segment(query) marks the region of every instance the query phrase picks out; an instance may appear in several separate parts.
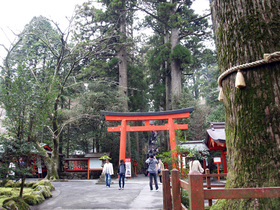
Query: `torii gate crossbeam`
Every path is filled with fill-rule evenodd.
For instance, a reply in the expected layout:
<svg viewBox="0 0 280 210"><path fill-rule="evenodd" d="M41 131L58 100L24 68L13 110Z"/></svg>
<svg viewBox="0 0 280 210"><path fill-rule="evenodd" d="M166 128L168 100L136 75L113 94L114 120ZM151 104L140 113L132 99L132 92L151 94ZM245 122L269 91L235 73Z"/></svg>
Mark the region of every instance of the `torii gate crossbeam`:
<svg viewBox="0 0 280 210"><path fill-rule="evenodd" d="M119 159L125 159L126 145L126 132L149 131L153 131L168 130L169 132L171 150L174 150L176 148L175 129L188 129L188 124L180 124L174 123L173 119L179 119L188 118L190 113L195 109L191 107L189 108L181 109L177 110L173 110L160 112L145 112L147 113L142 112L138 113L134 112L129 113L113 112L102 112L102 113L107 121L121 121L121 124L116 127L108 127L108 132L120 132L120 148ZM150 120L168 120L168 123L164 125L150 125ZM146 125L142 126L133 126L127 125L127 121L144 121ZM173 157L177 155L174 152Z"/></svg>

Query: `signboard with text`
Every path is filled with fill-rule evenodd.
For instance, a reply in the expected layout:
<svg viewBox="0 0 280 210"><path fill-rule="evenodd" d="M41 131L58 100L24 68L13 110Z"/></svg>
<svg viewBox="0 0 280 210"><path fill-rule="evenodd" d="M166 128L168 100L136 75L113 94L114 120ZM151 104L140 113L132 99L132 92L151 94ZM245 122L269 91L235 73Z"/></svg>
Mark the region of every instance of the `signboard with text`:
<svg viewBox="0 0 280 210"><path fill-rule="evenodd" d="M89 169L102 169L102 160L100 160L97 158L90 158L89 161Z"/></svg>
<svg viewBox="0 0 280 210"><path fill-rule="evenodd" d="M125 160L126 168L125 177L131 177L131 159L130 158L126 158Z"/></svg>
<svg viewBox="0 0 280 210"><path fill-rule="evenodd" d="M213 159L214 163L221 163L221 157L214 157Z"/></svg>

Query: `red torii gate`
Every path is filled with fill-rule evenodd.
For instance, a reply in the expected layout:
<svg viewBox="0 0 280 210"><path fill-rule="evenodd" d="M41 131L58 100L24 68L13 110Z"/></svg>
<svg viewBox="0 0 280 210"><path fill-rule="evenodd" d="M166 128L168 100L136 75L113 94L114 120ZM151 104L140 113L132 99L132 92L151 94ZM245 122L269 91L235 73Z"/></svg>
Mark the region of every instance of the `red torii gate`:
<svg viewBox="0 0 280 210"><path fill-rule="evenodd" d="M175 129L188 129L188 124L180 124L174 123L174 119L188 118L190 113L193 111L193 107L183 109L166 111L158 112L138 112L140 113L132 112L128 113L116 112L102 112L102 113L107 121L121 121L121 124L116 127L107 127L108 132L120 132L120 148L119 159L125 160L126 146L126 132L149 131L153 131L168 130L169 132L171 150L174 150L176 148ZM164 125L150 125L150 120L168 120L168 123ZM142 126L133 126L127 125L127 121L144 121L146 125ZM173 157L176 156L176 153L173 153Z"/></svg>

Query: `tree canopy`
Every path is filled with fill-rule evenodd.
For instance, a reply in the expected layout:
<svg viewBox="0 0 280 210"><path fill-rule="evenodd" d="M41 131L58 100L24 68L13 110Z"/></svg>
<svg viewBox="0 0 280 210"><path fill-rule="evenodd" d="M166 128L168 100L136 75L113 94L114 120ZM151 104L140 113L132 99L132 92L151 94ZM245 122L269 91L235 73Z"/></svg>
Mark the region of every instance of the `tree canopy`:
<svg viewBox="0 0 280 210"><path fill-rule="evenodd" d="M184 132L185 139L190 140L202 139L205 134L205 129L209 120L223 120L224 112L221 106L217 106L216 100L218 93L216 83L218 72L216 54L214 49L208 49L204 44L207 39L211 39L207 16L201 16L195 13L190 7L192 1L143 1L129 1L112 0L99 2L104 6L99 9L90 1L77 7L75 15L70 21L71 28L63 32L56 23L42 16L34 17L27 25L9 50L1 68L1 105L6 111L5 125L9 139L32 144L43 156L48 169L48 177L57 178L60 170L59 152L68 157L76 150L81 150L85 152L110 152L113 161L118 162L119 135L115 133L107 133L106 129L108 125L100 111L125 111L136 112L159 111L194 106L195 110L189 121L190 127L188 132ZM147 155L148 141L150 133L142 132L129 135L128 153L132 158L143 162ZM159 140L160 153L168 151L168 140L162 131ZM51 157L39 146L42 142L50 144L53 149ZM153 31L146 34L147 40L140 35L145 28L149 28ZM138 21L136 12L140 12L145 20Z"/></svg>

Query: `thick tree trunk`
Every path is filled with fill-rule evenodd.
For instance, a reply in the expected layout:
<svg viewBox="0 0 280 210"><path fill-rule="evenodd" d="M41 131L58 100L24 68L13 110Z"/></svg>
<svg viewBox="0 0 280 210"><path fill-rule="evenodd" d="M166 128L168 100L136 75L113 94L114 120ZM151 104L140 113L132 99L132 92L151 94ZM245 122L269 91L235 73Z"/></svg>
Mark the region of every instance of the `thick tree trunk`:
<svg viewBox="0 0 280 210"><path fill-rule="evenodd" d="M68 123L67 128L67 144L66 153L66 157L69 158L70 148L70 126Z"/></svg>
<svg viewBox="0 0 280 210"><path fill-rule="evenodd" d="M42 156L42 157L47 168L47 179L53 178L51 179L57 179L59 178L57 170L57 166L53 160L54 159L50 158L45 149L42 147L41 146L39 142L35 142L35 146L36 148Z"/></svg>
<svg viewBox="0 0 280 210"><path fill-rule="evenodd" d="M280 96L280 62L273 63L248 69L242 71L246 82L246 88L238 89L234 86L236 73L233 73L225 78L222 82L223 89L225 97L223 101L225 106L226 114L226 131L228 163L228 167L227 188L236 188L272 186L280 186L280 179L279 175L280 165L280 110L279 106ZM280 35L280 4L279 0L269 0L265 1L255 0L240 0L238 1L212 0L212 13L218 53L219 65L222 73L230 67L255 61L263 58L263 53L272 53L280 50L279 33ZM241 200L221 200L216 203L214 209L278 209L280 205L280 199L255 199Z"/></svg>
<svg viewBox="0 0 280 210"><path fill-rule="evenodd" d="M165 80L166 96L166 110L170 110L172 109L171 94L171 77L170 72L167 72Z"/></svg>
<svg viewBox="0 0 280 210"><path fill-rule="evenodd" d="M171 86L172 104L172 109L176 109L177 107L177 103L181 95L182 87L182 77L180 67L180 65L176 60L172 59L171 62ZM179 28L172 28L171 31L171 53L173 53L173 48L179 44Z"/></svg>
<svg viewBox="0 0 280 210"><path fill-rule="evenodd" d="M171 74L169 64L168 60L167 62L166 60L164 65L166 74L165 79L166 99L165 103L166 105L166 110L170 110L172 109L171 92ZM164 39L164 44L167 44L169 41L169 34L167 29L165 29L164 34L165 32Z"/></svg>
<svg viewBox="0 0 280 210"><path fill-rule="evenodd" d="M124 105L125 112L126 111L128 111L128 101L127 74L127 56L126 39L127 35L126 30L126 17L127 15L124 9L120 16L120 49L117 56L118 57L119 73L119 89L121 93L126 99ZM127 139L127 149L126 153L130 158L131 151L130 140L130 136L128 132ZM126 0L121 3L123 4L123 8L125 8L125 6Z"/></svg>
<svg viewBox="0 0 280 210"><path fill-rule="evenodd" d="M53 132L53 149L51 155L51 161L49 162L49 166L47 166L48 171L47 176L48 179L59 179L58 173L59 163L59 129L57 119L57 115L58 105L59 99L57 99L54 105L54 115L52 120Z"/></svg>
<svg viewBox="0 0 280 210"><path fill-rule="evenodd" d="M124 11L120 16L120 49L117 54L118 59L119 73L119 89L122 95L126 97L128 96L127 81L127 58L126 39L126 14ZM128 102L126 98L125 103L125 109L127 112L128 108ZM125 7L125 3L123 3L124 5Z"/></svg>

